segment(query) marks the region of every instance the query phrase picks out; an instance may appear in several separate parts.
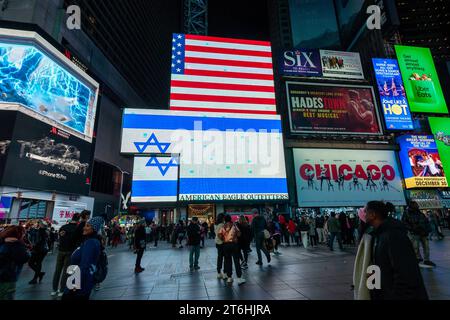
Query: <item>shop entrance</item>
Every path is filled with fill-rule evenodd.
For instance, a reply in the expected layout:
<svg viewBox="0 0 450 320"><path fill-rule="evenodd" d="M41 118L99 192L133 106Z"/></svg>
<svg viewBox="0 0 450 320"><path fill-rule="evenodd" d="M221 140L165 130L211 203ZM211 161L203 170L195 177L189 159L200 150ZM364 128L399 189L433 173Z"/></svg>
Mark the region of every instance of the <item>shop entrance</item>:
<svg viewBox="0 0 450 320"><path fill-rule="evenodd" d="M199 219L200 223L208 222L215 219L216 214L215 209L215 205L213 204L192 204L188 205L188 220L195 216Z"/></svg>

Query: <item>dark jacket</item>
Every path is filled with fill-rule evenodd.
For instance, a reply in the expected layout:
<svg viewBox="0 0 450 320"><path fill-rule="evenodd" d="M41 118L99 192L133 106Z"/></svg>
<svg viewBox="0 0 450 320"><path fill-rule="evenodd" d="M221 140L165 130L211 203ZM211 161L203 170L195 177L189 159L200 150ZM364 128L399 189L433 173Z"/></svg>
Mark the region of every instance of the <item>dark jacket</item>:
<svg viewBox="0 0 450 320"><path fill-rule="evenodd" d="M238 241L239 245L243 248L245 248L249 246L252 240L252 234L250 225L247 225L239 224L237 225L241 233L240 238L239 236Z"/></svg>
<svg viewBox="0 0 450 320"><path fill-rule="evenodd" d="M302 232L309 231L310 229L310 228L309 224L308 224L306 219L301 219L298 225L299 232L300 231L304 231Z"/></svg>
<svg viewBox="0 0 450 320"><path fill-rule="evenodd" d="M26 248L25 244L19 241L12 242L0 242L0 283L12 282L16 282L20 271L23 265L28 261L30 256Z"/></svg>
<svg viewBox="0 0 450 320"><path fill-rule="evenodd" d="M81 289L76 291L74 295L89 296L95 284L94 273L95 273L100 256L101 250L101 242L97 239L97 235L93 235L85 240L80 247L75 250L72 255L71 260L71 265L76 265L80 268L81 274ZM66 287L66 293L68 290Z"/></svg>
<svg viewBox="0 0 450 320"><path fill-rule="evenodd" d="M324 228L325 220L323 216L319 216L315 218L315 222L316 228Z"/></svg>
<svg viewBox="0 0 450 320"><path fill-rule="evenodd" d="M79 244L76 241L77 224L75 223L68 223L60 228L59 233L59 251L62 252L72 252L78 247L75 245Z"/></svg>
<svg viewBox="0 0 450 320"><path fill-rule="evenodd" d="M431 231L431 225L429 221L425 215L420 212L420 210L416 210L409 208L402 218L402 220L405 224L408 231L415 235L420 236L426 237Z"/></svg>
<svg viewBox="0 0 450 320"><path fill-rule="evenodd" d="M141 249L145 248L146 244L146 238L145 227L141 225L137 227L134 232L134 247L137 249Z"/></svg>
<svg viewBox="0 0 450 320"><path fill-rule="evenodd" d="M200 236L201 229L198 223L192 223L192 222L188 225L187 229L187 233L189 246L190 245L195 246L200 245L201 239L201 234Z"/></svg>
<svg viewBox="0 0 450 320"><path fill-rule="evenodd" d="M80 246L83 241L83 230L86 223L87 222L83 221L79 223L76 229L74 237L74 247L77 248Z"/></svg>
<svg viewBox="0 0 450 320"><path fill-rule="evenodd" d="M252 233L256 238L256 235L262 232L266 229L267 229L267 223L264 217L260 215L258 215L253 218L251 226Z"/></svg>
<svg viewBox="0 0 450 320"><path fill-rule="evenodd" d="M400 222L389 217L385 222L371 233L374 238L373 245L372 265L376 265L380 268L381 276L381 289L375 289L370 291L372 300L427 300L428 297L412 244L407 235L407 231L404 225Z"/></svg>
<svg viewBox="0 0 450 320"><path fill-rule="evenodd" d="M46 229L44 228L37 229L35 244L34 242L34 244L32 250L33 253L44 253L48 252L48 240L49 236Z"/></svg>

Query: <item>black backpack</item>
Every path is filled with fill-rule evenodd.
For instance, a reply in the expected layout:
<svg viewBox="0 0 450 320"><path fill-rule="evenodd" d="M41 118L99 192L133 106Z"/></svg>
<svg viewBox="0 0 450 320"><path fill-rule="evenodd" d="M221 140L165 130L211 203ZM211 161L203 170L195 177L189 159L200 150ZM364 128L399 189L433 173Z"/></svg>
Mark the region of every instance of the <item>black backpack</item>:
<svg viewBox="0 0 450 320"><path fill-rule="evenodd" d="M96 270L94 274L94 280L96 284L99 283L103 282L106 278L108 271L108 259L105 250L101 250L100 256L98 261Z"/></svg>

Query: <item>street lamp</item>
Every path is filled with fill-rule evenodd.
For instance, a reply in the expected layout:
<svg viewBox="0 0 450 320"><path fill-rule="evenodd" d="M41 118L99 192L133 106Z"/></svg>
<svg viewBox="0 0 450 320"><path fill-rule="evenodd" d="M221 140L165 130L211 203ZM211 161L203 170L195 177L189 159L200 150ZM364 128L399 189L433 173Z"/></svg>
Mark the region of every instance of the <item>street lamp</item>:
<svg viewBox="0 0 450 320"><path fill-rule="evenodd" d="M119 218L121 214L120 213L122 194L123 184L123 180L124 174L126 174L130 175L130 173L121 169L120 167L116 166L115 166L121 173L120 193L119 196L118 213Z"/></svg>

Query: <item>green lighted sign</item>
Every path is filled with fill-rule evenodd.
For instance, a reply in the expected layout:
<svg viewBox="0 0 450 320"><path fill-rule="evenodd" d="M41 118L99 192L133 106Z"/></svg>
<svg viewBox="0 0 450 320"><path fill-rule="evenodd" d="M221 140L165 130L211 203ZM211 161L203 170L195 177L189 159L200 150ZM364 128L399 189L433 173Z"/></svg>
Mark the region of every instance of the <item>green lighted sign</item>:
<svg viewBox="0 0 450 320"><path fill-rule="evenodd" d="M430 126L435 138L437 145L440 157L442 163L435 164L443 167L447 179L450 183L450 118L430 117L429 120Z"/></svg>
<svg viewBox="0 0 450 320"><path fill-rule="evenodd" d="M400 68L410 108L412 112L434 113L448 113L447 107L438 76L431 53L430 49L424 48L397 45L395 47Z"/></svg>

